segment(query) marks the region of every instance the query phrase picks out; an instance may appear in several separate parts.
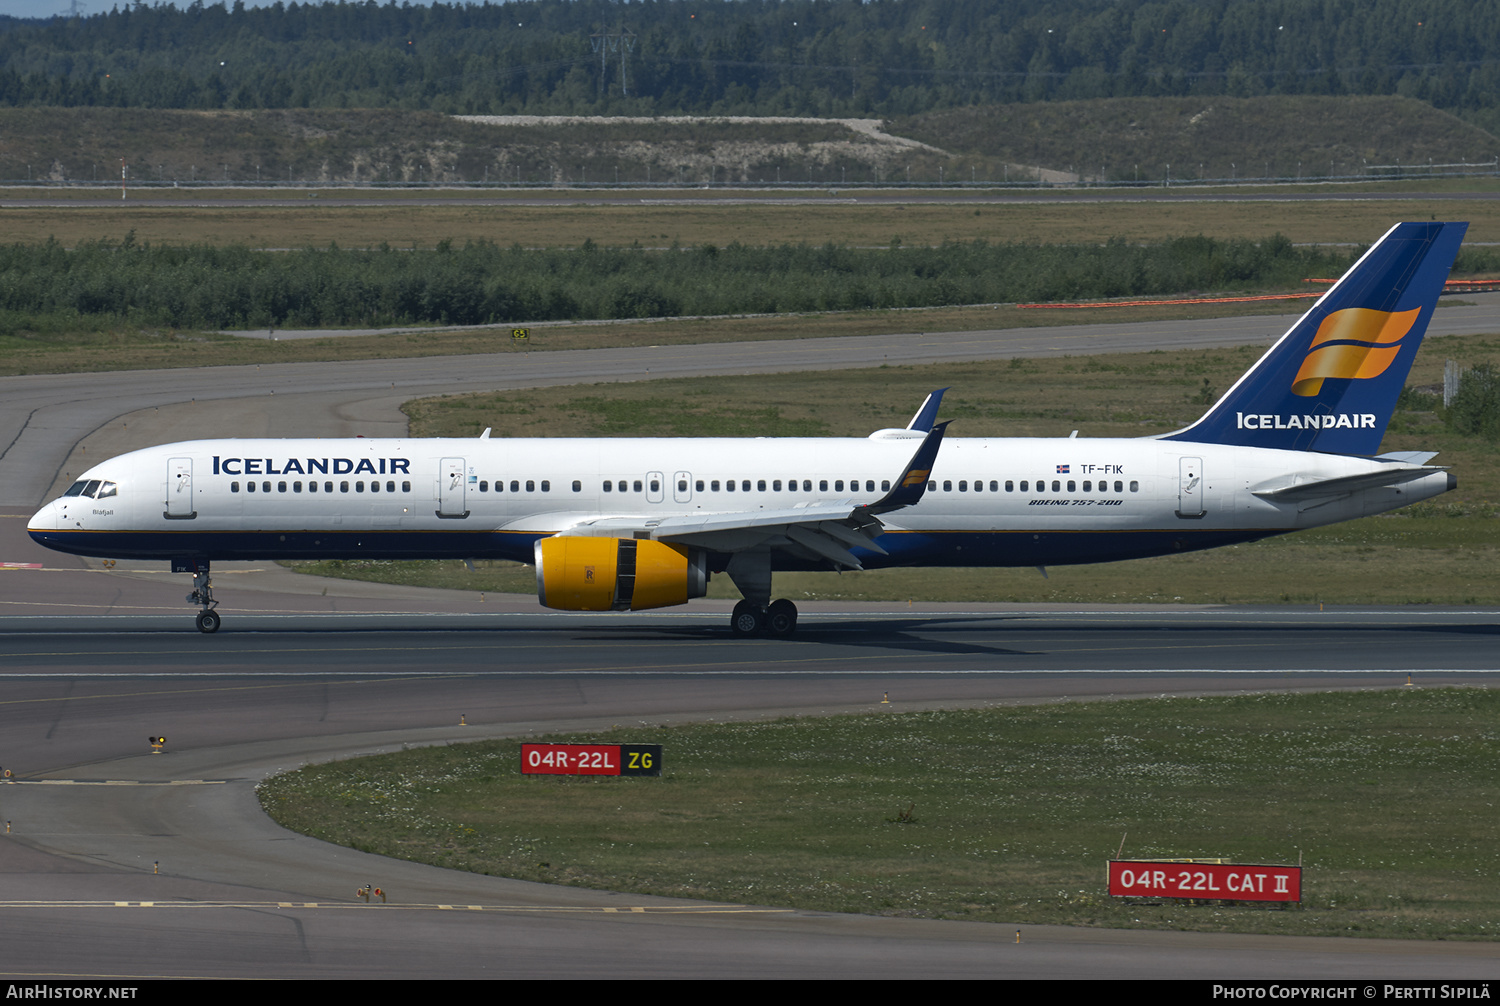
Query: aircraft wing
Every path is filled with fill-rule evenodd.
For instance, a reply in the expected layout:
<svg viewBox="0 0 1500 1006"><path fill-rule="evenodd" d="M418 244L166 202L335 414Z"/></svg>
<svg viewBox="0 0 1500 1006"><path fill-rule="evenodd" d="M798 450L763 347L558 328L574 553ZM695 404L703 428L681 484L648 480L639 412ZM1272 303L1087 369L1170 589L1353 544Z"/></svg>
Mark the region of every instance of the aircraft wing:
<svg viewBox="0 0 1500 1006"><path fill-rule="evenodd" d="M873 541L885 528L878 515L913 505L922 499L947 423L933 427L893 484L893 488L879 499L869 503L851 499L810 503L781 509L684 514L659 517L627 516L605 516L581 520L558 532L562 536L592 536L646 538L730 553L766 548L787 550L828 560L840 568L861 569L862 565L851 549L860 548L886 555L885 550Z"/></svg>

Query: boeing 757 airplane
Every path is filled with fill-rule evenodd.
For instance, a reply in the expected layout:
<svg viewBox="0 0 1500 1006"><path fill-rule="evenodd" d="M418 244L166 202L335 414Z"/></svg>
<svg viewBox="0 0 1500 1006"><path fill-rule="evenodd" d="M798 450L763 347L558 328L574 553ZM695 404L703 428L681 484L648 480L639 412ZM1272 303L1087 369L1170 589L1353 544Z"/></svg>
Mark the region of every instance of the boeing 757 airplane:
<svg viewBox="0 0 1500 1006"><path fill-rule="evenodd" d="M945 439L935 392L906 428L876 431L866 438L642 439L468 439L240 440L194 441L135 451L96 465L29 521L30 536L49 548L87 556L168 560L174 572L192 572L198 630L211 634L221 625L209 575L212 560L498 558L534 563L541 604L572 611L637 610L682 604L705 593L710 576L725 573L743 595L729 621L735 635L790 635L797 624L797 607L772 595L773 572L913 566L1040 566L1120 560L1239 543L1390 510L1452 490L1456 480L1425 452L1375 454L1468 225L1461 223L1401 223L1389 230L1198 422L1172 433L1136 439Z"/></svg>

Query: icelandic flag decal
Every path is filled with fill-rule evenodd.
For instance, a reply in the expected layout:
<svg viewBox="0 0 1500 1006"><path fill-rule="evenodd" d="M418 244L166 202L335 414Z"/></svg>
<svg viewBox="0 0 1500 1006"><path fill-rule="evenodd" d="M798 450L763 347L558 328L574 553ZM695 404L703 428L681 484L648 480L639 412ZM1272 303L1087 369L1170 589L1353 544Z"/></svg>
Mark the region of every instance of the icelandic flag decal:
<svg viewBox="0 0 1500 1006"><path fill-rule="evenodd" d="M1056 466L1056 473L1061 474L1068 474L1070 470L1070 466L1065 464Z"/></svg>

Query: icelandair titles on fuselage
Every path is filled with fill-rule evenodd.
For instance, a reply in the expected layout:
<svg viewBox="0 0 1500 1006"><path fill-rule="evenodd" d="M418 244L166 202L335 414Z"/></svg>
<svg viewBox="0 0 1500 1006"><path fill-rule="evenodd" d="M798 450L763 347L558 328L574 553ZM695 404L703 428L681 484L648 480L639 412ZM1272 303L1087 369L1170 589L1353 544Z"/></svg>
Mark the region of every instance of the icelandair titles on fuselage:
<svg viewBox="0 0 1500 1006"><path fill-rule="evenodd" d="M1373 429L1376 425L1376 416L1372 414L1289 415L1249 414L1237 412L1237 428L1242 429L1284 430L1289 429Z"/></svg>
<svg viewBox="0 0 1500 1006"><path fill-rule="evenodd" d="M409 459L401 458L355 459L341 458L289 458L279 462L270 458L222 458L216 455L213 459L213 473L233 475L340 474L409 474Z"/></svg>

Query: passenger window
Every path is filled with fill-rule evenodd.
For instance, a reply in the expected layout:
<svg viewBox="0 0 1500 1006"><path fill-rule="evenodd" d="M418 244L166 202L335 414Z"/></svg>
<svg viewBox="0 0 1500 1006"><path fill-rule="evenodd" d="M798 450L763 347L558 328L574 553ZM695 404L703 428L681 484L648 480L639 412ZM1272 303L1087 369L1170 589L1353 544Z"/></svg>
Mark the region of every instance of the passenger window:
<svg viewBox="0 0 1500 1006"><path fill-rule="evenodd" d="M1076 492L1076 482L1073 480L1068 480L1067 485L1067 491L1071 493Z"/></svg>
<svg viewBox="0 0 1500 1006"><path fill-rule="evenodd" d="M1134 493L1139 491L1139 485L1138 481L1132 480L1130 483L1130 491Z"/></svg>
<svg viewBox="0 0 1500 1006"><path fill-rule="evenodd" d="M230 487L231 493L238 493L240 490L240 485L238 481L232 481Z"/></svg>
<svg viewBox="0 0 1500 1006"><path fill-rule="evenodd" d="M641 480L637 479L638 480L633 480L633 492L641 492L643 484Z"/></svg>
<svg viewBox="0 0 1500 1006"><path fill-rule="evenodd" d="M1085 480L1082 487L1085 494L1091 491L1091 480Z"/></svg>
<svg viewBox="0 0 1500 1006"><path fill-rule="evenodd" d="M520 484L518 480L512 480L510 483L510 493L518 493L520 490Z"/></svg>
<svg viewBox="0 0 1500 1006"><path fill-rule="evenodd" d="M828 491L828 481L825 479L819 481L819 491L824 492Z"/></svg>
<svg viewBox="0 0 1500 1006"><path fill-rule="evenodd" d="M576 493L581 492L581 480L574 480L572 483L572 491Z"/></svg>
<svg viewBox="0 0 1500 1006"><path fill-rule="evenodd" d="M937 487L937 482L934 480L928 482L928 491L936 491ZM857 492L857 483L851 483L852 488Z"/></svg>
<svg viewBox="0 0 1500 1006"><path fill-rule="evenodd" d="M1005 491L1009 493L1014 491L1014 484L1013 480L1006 480L1005 485ZM1024 490L1024 483L1023 485L1023 492Z"/></svg>
<svg viewBox="0 0 1500 1006"><path fill-rule="evenodd" d="M310 481L307 487L309 493L318 493L318 483L315 481Z"/></svg>
<svg viewBox="0 0 1500 1006"><path fill-rule="evenodd" d="M730 492L734 492L736 488L736 484L735 480L728 480L726 483L726 491Z"/></svg>
<svg viewBox="0 0 1500 1006"><path fill-rule="evenodd" d="M303 485L301 481L294 481L292 485L293 485L293 492L300 494L303 490Z"/></svg>
<svg viewBox="0 0 1500 1006"><path fill-rule="evenodd" d="M365 490L365 484L363 480L355 481L355 489L356 493L363 493Z"/></svg>
<svg viewBox="0 0 1500 1006"><path fill-rule="evenodd" d="M1056 493L1061 491L1060 482L1059 480L1052 480L1052 492Z"/></svg>
<svg viewBox="0 0 1500 1006"><path fill-rule="evenodd" d="M603 483L603 492L608 493L612 491L612 480L605 480Z"/></svg>
<svg viewBox="0 0 1500 1006"><path fill-rule="evenodd" d="M677 488L678 492L686 492L688 485L687 480L683 479L678 480ZM699 488L701 489L701 484Z"/></svg>
<svg viewBox="0 0 1500 1006"><path fill-rule="evenodd" d="M711 488L711 491L716 492L720 491L720 480L712 480L710 484Z"/></svg>
<svg viewBox="0 0 1500 1006"><path fill-rule="evenodd" d="M873 480L867 480L866 485L866 490L870 492L875 491L875 484ZM888 482L886 484L888 487Z"/></svg>
<svg viewBox="0 0 1500 1006"><path fill-rule="evenodd" d="M488 480L480 480L478 488L479 492L483 493L488 491Z"/></svg>
<svg viewBox="0 0 1500 1006"><path fill-rule="evenodd" d="M411 492L411 483L408 481L402 481L402 492L407 493Z"/></svg>
<svg viewBox="0 0 1500 1006"><path fill-rule="evenodd" d="M345 480L340 482L340 493L349 493L349 482Z"/></svg>
<svg viewBox="0 0 1500 1006"><path fill-rule="evenodd" d="M968 489L968 485L967 480L960 480L959 484L958 484L960 492L966 492Z"/></svg>
<svg viewBox="0 0 1500 1006"><path fill-rule="evenodd" d="M541 480L540 487L542 492L550 492L550 480Z"/></svg>
<svg viewBox="0 0 1500 1006"><path fill-rule="evenodd" d="M762 479L757 481L757 490L762 492L766 491L766 481Z"/></svg>
<svg viewBox="0 0 1500 1006"><path fill-rule="evenodd" d="M952 482L949 480L944 480L943 485L943 492L951 492L953 487L952 486Z"/></svg>
<svg viewBox="0 0 1500 1006"><path fill-rule="evenodd" d="M288 488L286 481L278 481L277 491L280 493L286 493Z"/></svg>
<svg viewBox="0 0 1500 1006"><path fill-rule="evenodd" d="M246 487L247 492L253 493L257 491L256 483L252 482L247 482Z"/></svg>
<svg viewBox="0 0 1500 1006"><path fill-rule="evenodd" d="M370 485L370 491L373 493L378 493L380 490L380 483L377 481L372 481Z"/></svg>
<svg viewBox="0 0 1500 1006"><path fill-rule="evenodd" d="M525 491L529 493L535 491L535 480L527 480L525 483Z"/></svg>
<svg viewBox="0 0 1500 1006"><path fill-rule="evenodd" d="M704 491L705 484L704 480L696 480L696 490L694 491L700 492Z"/></svg>
<svg viewBox="0 0 1500 1006"><path fill-rule="evenodd" d="M394 481L387 481L386 486L386 492L395 492L395 485Z"/></svg>
<svg viewBox="0 0 1500 1006"><path fill-rule="evenodd" d="M782 484L780 479L773 481L772 485L773 491L781 491ZM762 488L764 488L764 484L762 482Z"/></svg>
<svg viewBox="0 0 1500 1006"><path fill-rule="evenodd" d="M812 488L811 480L803 480L802 486L804 492L810 492Z"/></svg>
<svg viewBox="0 0 1500 1006"><path fill-rule="evenodd" d="M266 493L271 492L271 484L268 479L262 483L262 491Z"/></svg>
<svg viewBox="0 0 1500 1006"><path fill-rule="evenodd" d="M844 484L843 480L836 480L834 484L835 486L835 492L844 492Z"/></svg>
<svg viewBox="0 0 1500 1006"><path fill-rule="evenodd" d="M1114 484L1114 491L1117 493L1123 492L1123 483L1117 480Z"/></svg>
<svg viewBox="0 0 1500 1006"><path fill-rule="evenodd" d="M326 481L324 484L324 493L333 493L333 483L330 481ZM347 486L347 483L344 484Z"/></svg>
<svg viewBox="0 0 1500 1006"><path fill-rule="evenodd" d="M1020 492L1027 492L1029 484L1027 480L1021 480L1019 486Z"/></svg>
<svg viewBox="0 0 1500 1006"><path fill-rule="evenodd" d="M998 480L990 480L989 490L992 492L998 492Z"/></svg>

